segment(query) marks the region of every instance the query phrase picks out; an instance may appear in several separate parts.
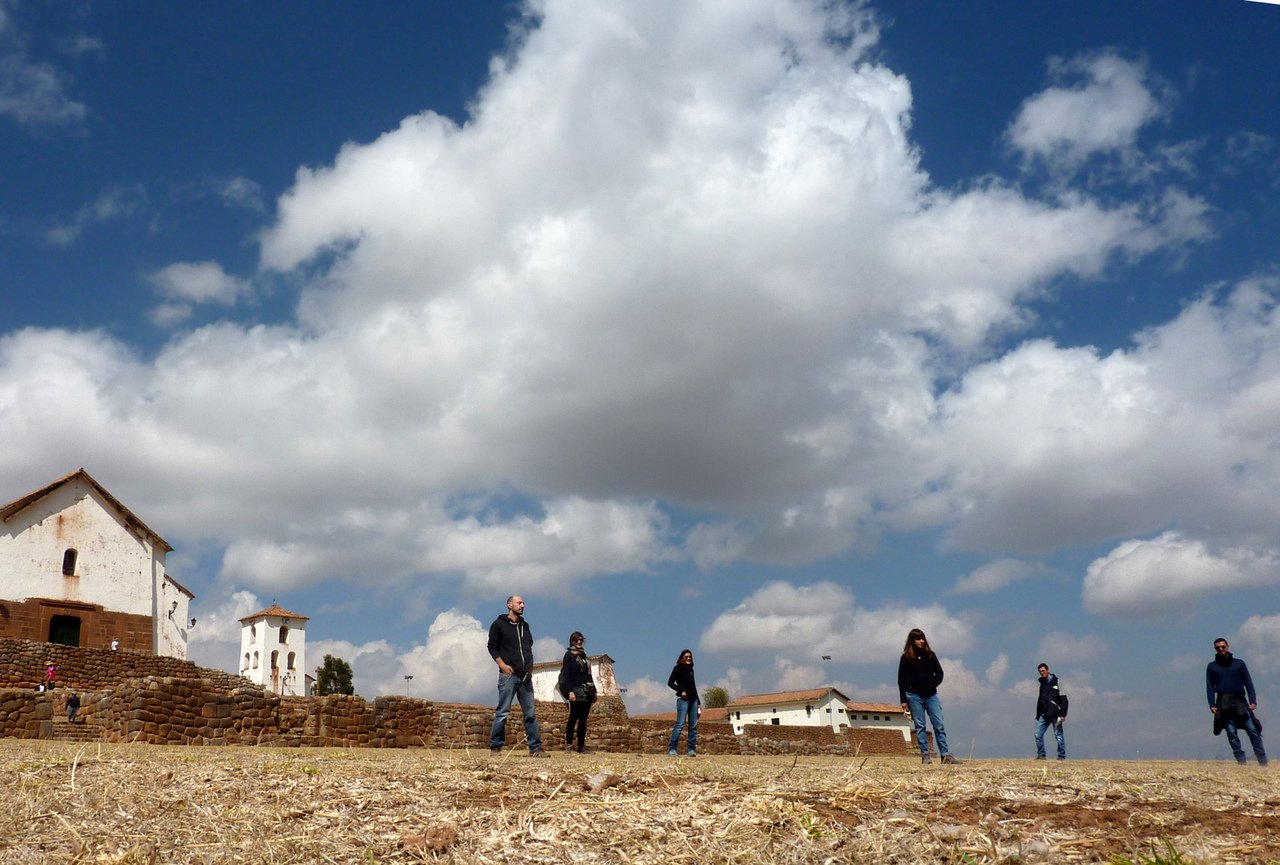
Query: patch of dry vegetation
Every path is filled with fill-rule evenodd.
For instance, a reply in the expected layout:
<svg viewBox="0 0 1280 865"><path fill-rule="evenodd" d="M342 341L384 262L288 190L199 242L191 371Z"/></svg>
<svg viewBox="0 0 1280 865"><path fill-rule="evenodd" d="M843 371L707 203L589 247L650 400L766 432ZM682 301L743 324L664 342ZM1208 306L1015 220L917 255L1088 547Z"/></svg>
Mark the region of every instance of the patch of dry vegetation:
<svg viewBox="0 0 1280 865"><path fill-rule="evenodd" d="M516 750L499 757L463 751L159 747L0 740L5 806L0 812L0 862L9 863L386 863L453 861L471 863L570 863L602 860L639 863L946 862L1267 862L1280 860L1280 805L1269 770L1210 763L973 761L960 766L920 766L908 758L667 757L605 754L531 760Z"/></svg>

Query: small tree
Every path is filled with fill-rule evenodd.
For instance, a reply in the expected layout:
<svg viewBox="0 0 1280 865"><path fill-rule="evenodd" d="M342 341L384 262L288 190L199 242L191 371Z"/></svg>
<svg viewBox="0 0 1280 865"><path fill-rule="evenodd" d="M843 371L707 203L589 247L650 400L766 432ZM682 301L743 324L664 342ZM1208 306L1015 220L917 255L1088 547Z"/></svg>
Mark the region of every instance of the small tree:
<svg viewBox="0 0 1280 865"><path fill-rule="evenodd" d="M705 689L702 700L704 708L721 708L727 706L730 698L728 692L725 688L718 686L712 686Z"/></svg>
<svg viewBox="0 0 1280 865"><path fill-rule="evenodd" d="M320 667L316 669L316 676L315 695L322 696L334 694L349 695L354 694L352 669L348 663L340 658L326 654Z"/></svg>

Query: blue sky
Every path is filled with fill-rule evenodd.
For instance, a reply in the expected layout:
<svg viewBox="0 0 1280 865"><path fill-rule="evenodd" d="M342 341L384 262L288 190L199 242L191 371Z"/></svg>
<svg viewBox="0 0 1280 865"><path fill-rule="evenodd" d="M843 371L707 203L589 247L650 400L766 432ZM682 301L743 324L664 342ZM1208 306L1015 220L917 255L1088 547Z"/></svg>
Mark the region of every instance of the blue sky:
<svg viewBox="0 0 1280 865"><path fill-rule="evenodd" d="M174 545L169 571L197 594L193 659L234 669L240 616L275 601L309 617L309 656L346 656L363 695L406 692L431 699L490 701L494 676L483 633L512 591L524 595L543 659L557 658L571 629L613 657L632 712L668 710L665 676L680 649L694 649L699 680L741 694L833 684L859 700L896 700L892 677L907 628L924 627L942 658L950 740L975 755L1031 754L1034 664L1050 662L1073 699L1067 745L1074 756L1224 757L1201 695L1213 637L1226 634L1259 680L1264 718L1280 698L1280 320L1280 116L1275 110L1280 7L1260 2L849 4L786 0L599 2L201 5L0 0L0 424L0 484L14 497L82 465Z"/></svg>

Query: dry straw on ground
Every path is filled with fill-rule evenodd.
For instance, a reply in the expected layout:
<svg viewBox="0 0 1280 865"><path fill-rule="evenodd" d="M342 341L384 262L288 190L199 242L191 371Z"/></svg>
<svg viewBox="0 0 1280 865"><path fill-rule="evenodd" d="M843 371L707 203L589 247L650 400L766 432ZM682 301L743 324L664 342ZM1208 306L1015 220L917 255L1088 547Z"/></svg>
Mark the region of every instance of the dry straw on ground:
<svg viewBox="0 0 1280 865"><path fill-rule="evenodd" d="M485 752L169 747L0 740L5 805L0 811L0 862L6 863L532 863L722 863L1267 862L1280 860L1280 796L1269 769L1212 763L972 761L960 766L921 766L907 758L668 757L612 754L568 755L534 761L515 749L497 758Z"/></svg>

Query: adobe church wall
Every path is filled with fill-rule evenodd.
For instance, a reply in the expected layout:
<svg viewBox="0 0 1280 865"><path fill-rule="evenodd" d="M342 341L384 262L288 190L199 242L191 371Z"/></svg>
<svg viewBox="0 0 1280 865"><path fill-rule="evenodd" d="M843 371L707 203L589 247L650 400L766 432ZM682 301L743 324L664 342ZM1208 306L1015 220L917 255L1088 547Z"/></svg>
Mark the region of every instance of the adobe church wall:
<svg viewBox="0 0 1280 865"><path fill-rule="evenodd" d="M137 615L103 609L100 605L89 605L45 599L29 599L21 601L0 600L0 639L17 639L41 643L49 634L51 616L64 615L80 619L80 647L109 648L112 639L118 640L121 648L147 654L152 654L152 621L149 616Z"/></svg>

